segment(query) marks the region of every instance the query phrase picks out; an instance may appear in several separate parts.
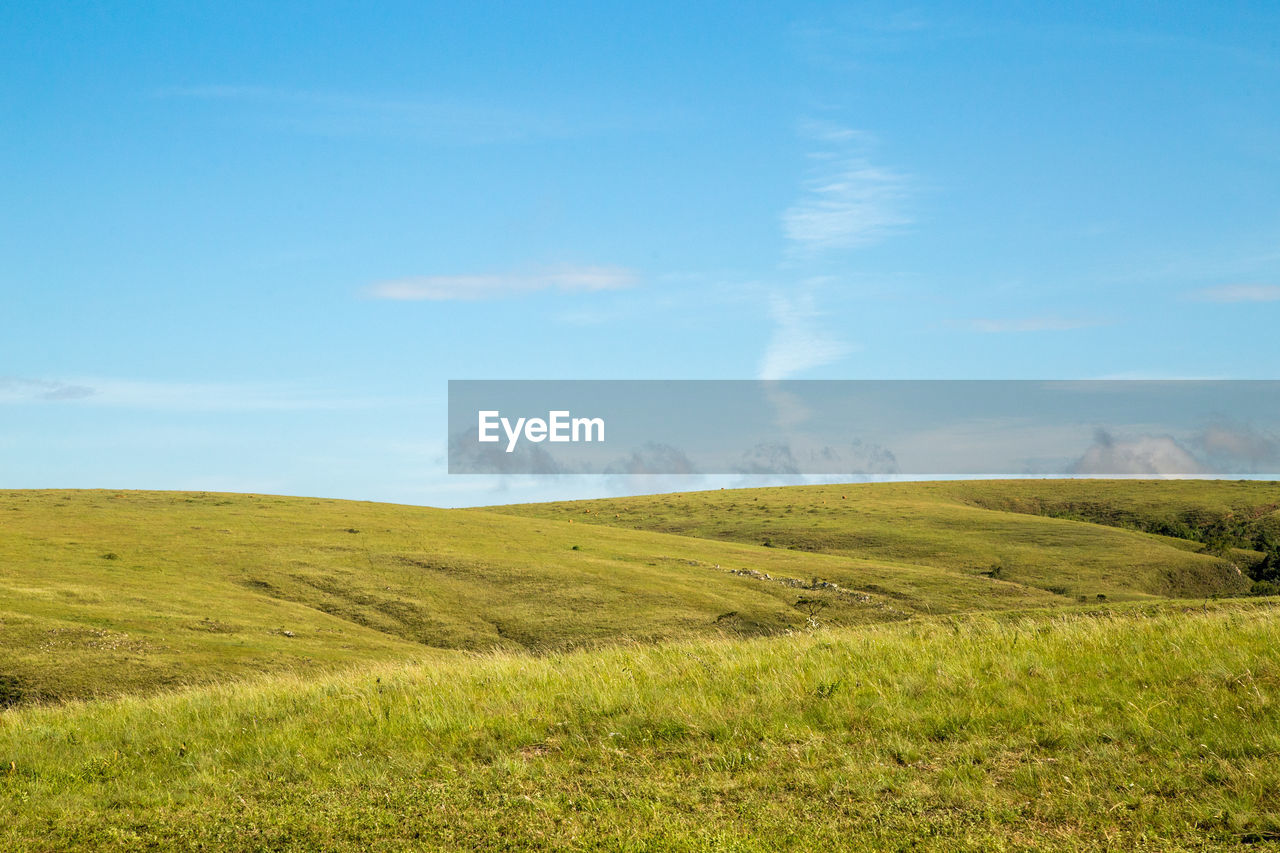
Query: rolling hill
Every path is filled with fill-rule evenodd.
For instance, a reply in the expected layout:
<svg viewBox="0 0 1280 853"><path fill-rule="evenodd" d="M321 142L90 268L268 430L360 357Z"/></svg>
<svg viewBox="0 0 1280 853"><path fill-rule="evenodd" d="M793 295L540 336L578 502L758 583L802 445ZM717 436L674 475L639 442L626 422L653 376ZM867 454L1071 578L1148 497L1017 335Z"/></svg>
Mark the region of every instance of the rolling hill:
<svg viewBox="0 0 1280 853"><path fill-rule="evenodd" d="M92 491L0 491L0 850L228 849L627 850L1224 850L1280 844L1280 597L1244 597L1277 529L1276 483L993 481L755 489L459 510L260 495Z"/></svg>
<svg viewBox="0 0 1280 853"><path fill-rule="evenodd" d="M1205 543L1095 523L1088 514L1134 524L1156 517L1247 515L1255 525L1275 519L1275 484L1068 481L886 484L720 491L570 503L455 510L263 495L89 491L0 491L0 700L11 703L98 697L199 684L273 671L309 672L379 661L427 660L460 650L553 651L623 642L778 634L811 624L855 625L937 614L1241 593L1250 587L1240 568L1261 555L1246 550L1209 552Z"/></svg>
<svg viewBox="0 0 1280 853"><path fill-rule="evenodd" d="M799 551L922 566L957 583L977 577L992 577L1066 598L1196 597L1245 591L1250 585L1242 570L1262 556L1244 548L1233 553L1215 552L1192 538L1197 530L1218 529L1222 520L1249 518L1228 544L1251 546L1253 534L1274 530L1280 542L1280 485L1275 482L1050 480L854 484L697 492L602 500L491 507L487 511L653 531ZM1181 536L1152 535L1146 531L1175 529Z"/></svg>

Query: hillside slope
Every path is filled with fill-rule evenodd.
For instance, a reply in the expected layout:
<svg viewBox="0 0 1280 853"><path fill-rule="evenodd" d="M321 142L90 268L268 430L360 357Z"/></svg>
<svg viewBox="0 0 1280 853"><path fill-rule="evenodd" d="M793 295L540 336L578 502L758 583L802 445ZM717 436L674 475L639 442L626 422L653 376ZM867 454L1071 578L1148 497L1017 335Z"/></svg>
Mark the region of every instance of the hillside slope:
<svg viewBox="0 0 1280 853"><path fill-rule="evenodd" d="M1280 489L1269 483L1238 484L1220 481L1164 481L1026 480L856 484L711 491L598 500L491 507L489 511L655 531L801 551L908 563L931 568L957 578L993 577L1072 598L1196 597L1243 592L1251 585L1236 562L1206 551L1202 543L1096 523L1107 515L1060 517L1034 508L1090 504L1134 516L1224 511L1227 505L1264 513L1280 496Z"/></svg>
<svg viewBox="0 0 1280 853"><path fill-rule="evenodd" d="M0 491L0 705L149 691L283 670L306 672L372 661L435 659L452 653L493 649L547 651L631 641L776 634L811 624L849 625L976 610L1045 607L1097 601L1234 593L1249 586L1229 560L1204 552L1204 544L1053 516L1051 500L1106 493L1105 483L926 483L723 491L470 511L260 495L86 491ZM1149 511L1180 512L1208 501L1265 506L1265 486L1245 495L1233 484L1196 484L1197 493L1175 493L1160 483L1117 486L1143 496Z"/></svg>
<svg viewBox="0 0 1280 853"><path fill-rule="evenodd" d="M515 649L548 650L606 643L704 636L770 634L803 626L817 608L828 625L896 620L917 612L1044 605L1057 600L1052 594L982 577L956 580L923 567L511 516L380 504L249 495L84 491L0 492L0 704L106 695L212 681L266 670L327 668L371 660L420 659L450 650Z"/></svg>

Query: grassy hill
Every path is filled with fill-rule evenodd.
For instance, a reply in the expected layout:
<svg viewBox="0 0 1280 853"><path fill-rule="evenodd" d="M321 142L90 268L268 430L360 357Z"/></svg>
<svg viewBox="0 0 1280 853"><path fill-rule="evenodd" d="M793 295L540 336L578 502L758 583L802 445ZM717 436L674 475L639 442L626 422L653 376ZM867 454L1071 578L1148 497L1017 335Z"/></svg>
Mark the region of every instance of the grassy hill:
<svg viewBox="0 0 1280 853"><path fill-rule="evenodd" d="M752 640L709 639L535 656L518 653L465 655L417 666L387 665L321 678L282 677L186 692L0 713L0 848L30 851L82 849L359 850L369 849L484 850L1205 850L1260 849L1280 842L1280 624L1276 598L1194 605L1123 605L1026 615L941 617Z"/></svg>
<svg viewBox="0 0 1280 853"><path fill-rule="evenodd" d="M84 491L0 491L0 704L106 696L222 681L266 671L315 672L370 662L436 659L452 650L560 650L620 642L767 635L804 628L812 618L836 627L890 621L918 615L1035 607L1241 592L1250 585L1239 569L1252 552L1209 552L1207 544L1092 523L1080 507L1126 507L1123 521L1164 513L1248 511L1263 521L1274 517L1274 484L1041 482L923 483L726 491L477 510L453 510L261 495Z"/></svg>
<svg viewBox="0 0 1280 853"><path fill-rule="evenodd" d="M1104 597L1122 600L1157 596L1194 597L1245 591L1251 584L1241 570L1262 554L1215 552L1194 538L1191 526L1175 528L1186 538L1148 534L1146 530L1169 532L1165 519L1188 518L1209 529L1216 518L1247 518L1280 531L1280 484L1264 482L1182 481L1024 480L857 484L716 491L488 508L496 512L669 533L821 554L849 556L923 566L958 583L977 577L992 577L1070 599ZM1240 535L1228 544L1249 546L1252 540Z"/></svg>
<svg viewBox="0 0 1280 853"><path fill-rule="evenodd" d="M1242 593L1276 541L1276 483L1092 481L992 481L756 489L463 510L254 495L86 491L0 491L0 849L515 849L746 850L917 849L1212 850L1280 842L1280 598L1204 599Z"/></svg>
<svg viewBox="0 0 1280 853"><path fill-rule="evenodd" d="M631 639L645 641L723 633L773 633L805 623L791 588L717 570L714 566L753 566L777 576L805 576L817 561L802 555L632 531L588 529L563 523L411 507L246 495L80 492L9 492L0 497L0 676L25 700L68 699L199 683L270 670L310 670L377 660L424 659L448 649L559 649ZM843 622L874 621L905 612L830 592L833 618ZM1035 602L1011 588L1012 599Z"/></svg>

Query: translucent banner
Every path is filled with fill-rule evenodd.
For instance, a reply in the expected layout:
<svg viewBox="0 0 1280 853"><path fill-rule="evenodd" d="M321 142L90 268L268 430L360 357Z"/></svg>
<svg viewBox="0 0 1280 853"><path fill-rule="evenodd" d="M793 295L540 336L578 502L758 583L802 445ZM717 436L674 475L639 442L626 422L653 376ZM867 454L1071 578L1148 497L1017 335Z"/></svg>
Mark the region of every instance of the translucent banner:
<svg viewBox="0 0 1280 853"><path fill-rule="evenodd" d="M456 474L653 474L1009 476L1263 476L1280 474L1280 381L1118 380L1062 381L869 381L455 380L449 382L449 472Z"/></svg>

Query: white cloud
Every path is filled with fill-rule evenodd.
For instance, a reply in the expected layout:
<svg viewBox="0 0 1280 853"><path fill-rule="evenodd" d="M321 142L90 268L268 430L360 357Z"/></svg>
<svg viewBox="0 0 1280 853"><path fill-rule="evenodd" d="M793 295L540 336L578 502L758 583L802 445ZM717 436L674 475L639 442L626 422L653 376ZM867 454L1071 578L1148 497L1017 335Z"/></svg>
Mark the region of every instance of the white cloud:
<svg viewBox="0 0 1280 853"><path fill-rule="evenodd" d="M0 404L30 404L54 402L89 406L182 411L271 411L367 408L392 402L388 399L341 397L321 389L284 384L258 383L176 382L105 378L83 378L72 381L0 378Z"/></svg>
<svg viewBox="0 0 1280 853"><path fill-rule="evenodd" d="M51 380L38 380L13 377L0 377L0 403L16 403L41 401L50 402L81 400L95 395L95 389L83 384Z"/></svg>
<svg viewBox="0 0 1280 853"><path fill-rule="evenodd" d="M474 301L522 295L543 290L556 290L570 292L589 292L624 289L636 283L636 274L631 270L613 267L563 267L550 271L533 274L429 276L410 277L377 283L368 288L367 293L371 298L404 301Z"/></svg>
<svg viewBox="0 0 1280 853"><path fill-rule="evenodd" d="M987 333L1054 331L1063 331L1095 327L1103 324L1098 321L1066 318L1053 316L1012 319L976 319L970 324L975 331Z"/></svg>
<svg viewBox="0 0 1280 853"><path fill-rule="evenodd" d="M850 249L874 243L911 221L901 208L913 182L904 174L871 163L863 153L873 140L864 132L821 121L803 122L800 132L818 148L809 155L813 165L799 198L781 214L782 227L793 259L804 261L831 250ZM820 329L815 321L820 316L810 292L790 297L775 294L770 308L776 327L761 360L758 377L767 380L784 379L814 368L839 361L855 348ZM793 424L805 420L804 410L778 401L776 407L781 421Z"/></svg>
<svg viewBox="0 0 1280 853"><path fill-rule="evenodd" d="M1211 458L1232 462L1242 462L1254 467L1276 461L1280 456L1280 446L1274 438L1247 424L1220 423L1207 426L1196 438L1196 442Z"/></svg>
<svg viewBox="0 0 1280 853"><path fill-rule="evenodd" d="M854 347L829 335L819 328L815 322L820 315L815 308L812 297L806 294L791 300L779 295L773 297L771 311L776 327L759 367L759 378L769 380L785 379L803 371L838 361L853 351Z"/></svg>
<svg viewBox="0 0 1280 853"><path fill-rule="evenodd" d="M805 125L806 135L823 144L824 149L810 155L815 165L804 184L802 196L782 214L783 231L794 251L805 254L858 247L878 242L912 221L901 208L910 193L912 180L903 173L871 163L860 150L866 147L867 136L862 132L816 123Z"/></svg>
<svg viewBox="0 0 1280 853"><path fill-rule="evenodd" d="M1140 475L1161 477L1207 473L1207 469L1186 449L1170 436L1142 435L1135 439L1127 440L1116 439L1105 430L1097 430L1093 443L1067 473L1079 475L1124 476Z"/></svg>
<svg viewBox="0 0 1280 853"><path fill-rule="evenodd" d="M1208 288L1197 292L1193 295L1196 300L1223 303L1262 302L1280 301L1280 286L1274 285L1252 284L1235 284Z"/></svg>

